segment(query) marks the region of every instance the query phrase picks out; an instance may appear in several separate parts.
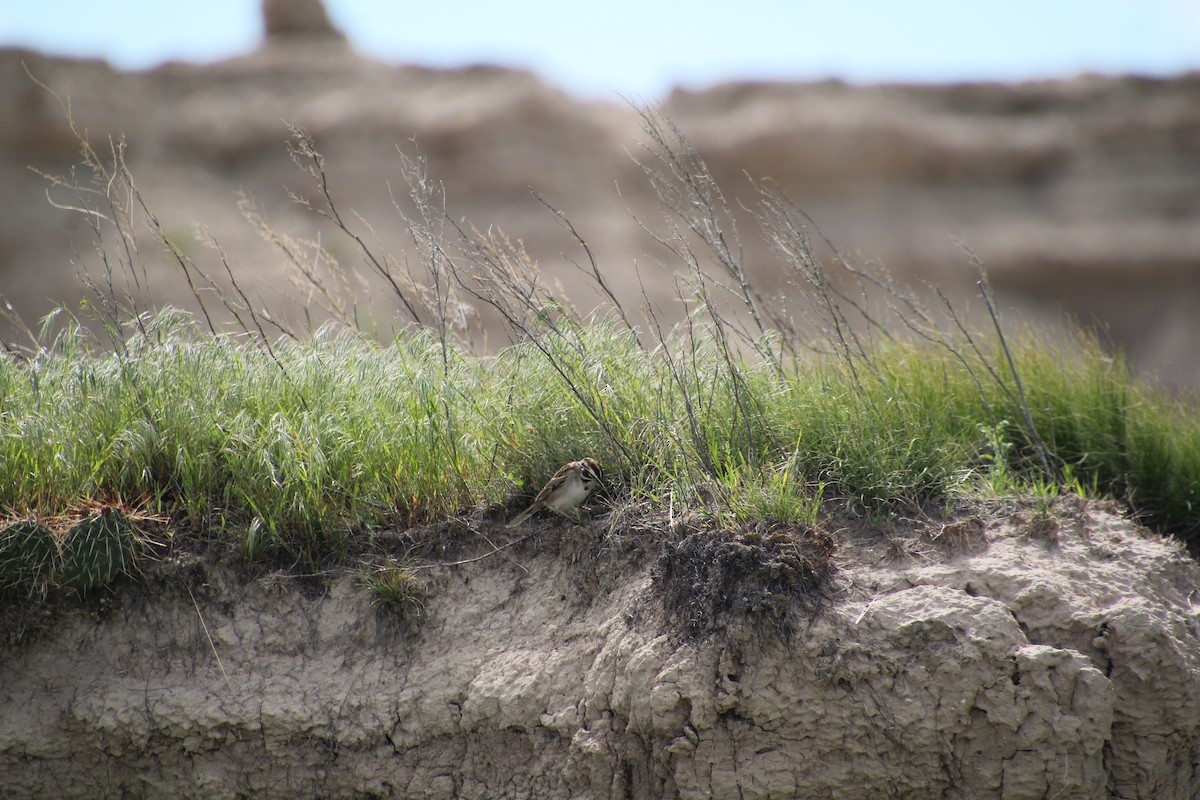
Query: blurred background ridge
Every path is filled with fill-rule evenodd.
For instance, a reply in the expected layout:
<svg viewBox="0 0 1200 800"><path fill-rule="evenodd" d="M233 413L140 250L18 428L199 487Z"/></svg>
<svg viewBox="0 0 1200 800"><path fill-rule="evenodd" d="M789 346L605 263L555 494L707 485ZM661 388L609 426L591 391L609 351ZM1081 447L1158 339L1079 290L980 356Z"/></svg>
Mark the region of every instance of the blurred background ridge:
<svg viewBox="0 0 1200 800"><path fill-rule="evenodd" d="M642 139L639 116L622 97L657 101L703 155L734 205L753 196L744 173L785 190L841 248L865 260L879 260L906 283L933 281L970 303L975 275L958 239L981 257L1004 306L1054 324L1067 315L1099 328L1111 343L1128 350L1138 370L1179 387L1200 383L1200 73L1200 11L1194 2L1007 4L1002 11L939 1L898 12L885 3L839 11L845 4L724 4L523 4L516 10L466 2L439 18L432 6L306 0L224 1L204 5L39 3L0 10L0 138L0 291L28 321L81 296L76 272L95 261L89 223L29 168L64 175L78 159L78 146L55 99L30 79L25 69L64 98L95 143L124 134L133 176L172 239L200 262L215 257L199 244L193 225L206 225L266 299L284 283L282 258L237 211L240 191L283 233L314 236L315 220L291 203L285 191L305 185L286 154L287 120L311 131L325 156L337 198L371 223L381 250L402 255L411 245L392 209L392 192L404 193L396 147L425 154L455 213L519 237L548 274L570 283L574 242L528 190L535 189L571 218L608 271L638 271L658 300L672 296L673 279L628 211L646 213L655 202L630 154ZM186 304L188 296L161 250L147 238L141 250L158 300ZM767 291L788 291L750 226L742 226L748 262Z"/></svg>

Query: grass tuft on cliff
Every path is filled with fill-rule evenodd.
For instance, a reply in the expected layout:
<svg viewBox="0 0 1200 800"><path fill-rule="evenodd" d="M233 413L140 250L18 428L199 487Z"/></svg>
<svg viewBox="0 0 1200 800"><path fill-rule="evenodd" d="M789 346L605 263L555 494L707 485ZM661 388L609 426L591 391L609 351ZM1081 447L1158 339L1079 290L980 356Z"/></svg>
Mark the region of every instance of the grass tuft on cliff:
<svg viewBox="0 0 1200 800"><path fill-rule="evenodd" d="M444 350L431 335L417 334L383 344L353 333L328 331L306 342L280 342L272 353L228 335L205 335L189 317L164 310L128 339L128 354L106 352L75 326L32 359L0 358L0 504L9 518L39 518L106 503L129 504L191 525L259 539L260 547L318 554L372 528L427 520L530 494L563 462L590 453L605 465L610 500L630 499L666 514L693 507L730 526L761 520L811 525L822 499L840 499L858 508L878 510L966 494L1027 493L1046 486L1120 498L1168 530L1193 532L1200 517L1200 422L1192 411L1137 383L1087 339L1069 348L1030 338L1013 349L1028 405L1055 473L1047 477L1016 405L1000 385L983 392L956 358L916 345L895 345L875 354L875 373L855 378L838 359L816 358L778 366L750 359L729 366L721 348L706 340L676 343L686 360L640 344L606 321L564 332L556 370L534 344L516 345L491 358Z"/></svg>
<svg viewBox="0 0 1200 800"><path fill-rule="evenodd" d="M564 462L590 454L606 467L606 500L674 520L685 514L725 531L761 524L800 529L815 524L825 502L874 513L968 497L1075 493L1116 498L1163 530L1200 542L1200 417L1195 406L1131 379L1122 362L1085 334L1069 341L1027 328L1005 333L985 280L978 284L991 324L967 324L939 293L932 312L883 276L848 263L832 245L818 255L819 230L789 201L763 188L754 217L780 257L790 290L774 299L758 292L743 267L732 218L713 177L668 121L646 111L646 175L658 192L666 228L657 242L680 263L679 322L671 325L648 300L638 309L624 305L570 221L550 207L579 243L592 288L609 301L597 314L580 315L548 286L520 245L457 222L419 160L403 158L415 212L401 214L426 260L420 272L373 253L336 206L316 145L295 130L292 157L314 184L305 205L356 251L365 269L352 280L321 245L286 245L302 284L330 321L304 336L248 299L223 252L223 285L172 244L145 206L116 146L107 160L80 139L96 181L78 192L106 257L90 308L79 318L64 310L0 356L0 515L25 526L105 508L124 509L229 536L249 559L281 553L312 566L382 528L521 504ZM118 285L137 284L133 251L105 246L128 239L139 213L195 290L196 310L144 309ZM358 298L346 294L358 281L392 300L400 334L384 340L363 333ZM493 319L513 344L495 353L480 352L460 310L469 305ZM108 537L93 547L88 576L120 572L132 540ZM46 549L12 534L7 564L44 581ZM335 278L317 276L313 263L329 264Z"/></svg>

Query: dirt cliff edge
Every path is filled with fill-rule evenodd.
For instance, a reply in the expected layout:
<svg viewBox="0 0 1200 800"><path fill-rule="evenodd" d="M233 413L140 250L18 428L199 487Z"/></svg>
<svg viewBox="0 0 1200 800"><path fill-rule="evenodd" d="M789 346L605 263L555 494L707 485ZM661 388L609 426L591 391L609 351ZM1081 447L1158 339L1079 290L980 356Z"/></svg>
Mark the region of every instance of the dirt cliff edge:
<svg viewBox="0 0 1200 800"><path fill-rule="evenodd" d="M606 531L602 525L547 530L521 549L454 568L431 570L426 617L417 627L378 607L352 575L315 582L277 575L257 578L193 556L142 584L120 588L108 607L68 611L39 638L0 650L0 785L5 796L695 798L703 797L1192 798L1200 788L1200 569L1183 549L1098 506L1061 502L1049 516L1026 511L924 526L900 536L840 531L837 591L828 609L787 636L733 617L718 634L688 640L672 632L651 578L658 549L646 535Z"/></svg>

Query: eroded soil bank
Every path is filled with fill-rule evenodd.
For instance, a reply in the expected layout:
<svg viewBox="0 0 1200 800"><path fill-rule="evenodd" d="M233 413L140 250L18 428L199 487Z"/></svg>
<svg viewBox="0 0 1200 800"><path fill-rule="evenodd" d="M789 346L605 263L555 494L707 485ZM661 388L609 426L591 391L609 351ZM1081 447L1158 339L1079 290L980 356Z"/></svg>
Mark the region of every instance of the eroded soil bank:
<svg viewBox="0 0 1200 800"><path fill-rule="evenodd" d="M424 618L414 623L380 607L352 574L319 579L257 575L210 557L176 553L139 584L61 612L49 629L0 651L0 791L6 797L231 797L613 798L788 797L1027 798L1195 798L1200 788L1200 570L1183 549L1094 504L1063 501L1047 517L1026 511L914 524L904 531L835 530L837 571L817 618L774 614L789 598L734 581L710 625L684 636L664 581L684 579L661 565L667 534L588 527L550 528L518 547L482 560L422 572L429 590ZM488 545L464 528L447 560L485 553Z"/></svg>

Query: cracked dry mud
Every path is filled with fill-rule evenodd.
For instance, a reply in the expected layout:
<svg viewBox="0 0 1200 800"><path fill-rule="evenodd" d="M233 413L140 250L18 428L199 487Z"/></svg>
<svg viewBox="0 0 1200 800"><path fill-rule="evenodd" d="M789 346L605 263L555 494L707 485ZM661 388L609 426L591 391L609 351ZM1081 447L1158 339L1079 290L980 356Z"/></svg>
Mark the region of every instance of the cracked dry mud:
<svg viewBox="0 0 1200 800"><path fill-rule="evenodd" d="M502 556L429 573L427 616L415 626L376 606L352 575L319 584L283 577L250 579L214 562L191 561L174 576L119 589L109 610L67 609L39 636L0 651L0 795L82 797L762 798L893 797L920 798L1194 798L1200 790L1200 608L1195 605L1200 569L1184 550L1095 504L1061 502L1047 518L1027 510L918 526L901 534L838 530L834 587L822 613L785 631L730 612L706 636L680 636L654 587L653 568L663 546L647 533L608 533L599 525L552 529Z"/></svg>

